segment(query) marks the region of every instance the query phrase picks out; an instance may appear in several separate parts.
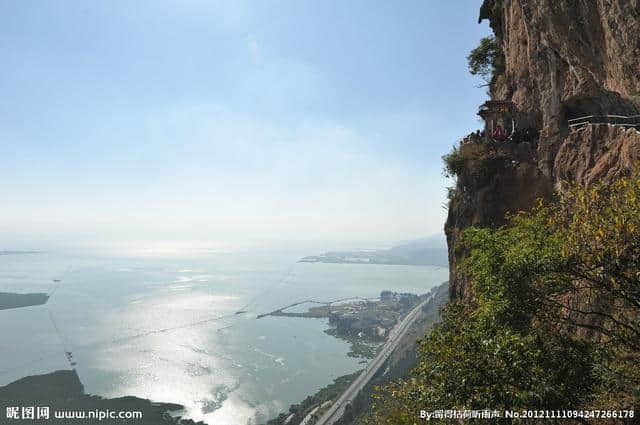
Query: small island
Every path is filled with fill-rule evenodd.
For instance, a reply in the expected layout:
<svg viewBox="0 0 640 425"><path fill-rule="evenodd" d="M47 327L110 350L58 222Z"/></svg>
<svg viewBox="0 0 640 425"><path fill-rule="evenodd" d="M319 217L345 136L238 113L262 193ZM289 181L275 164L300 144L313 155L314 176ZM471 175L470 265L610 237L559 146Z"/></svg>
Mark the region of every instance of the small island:
<svg viewBox="0 0 640 425"><path fill-rule="evenodd" d="M28 293L24 294L5 292L0 292L0 310L12 309L45 304L49 300L49 295L45 293Z"/></svg>
<svg viewBox="0 0 640 425"><path fill-rule="evenodd" d="M25 251L27 250L0 250L0 255L16 255L37 254L41 254L46 253L43 251L31 250Z"/></svg>

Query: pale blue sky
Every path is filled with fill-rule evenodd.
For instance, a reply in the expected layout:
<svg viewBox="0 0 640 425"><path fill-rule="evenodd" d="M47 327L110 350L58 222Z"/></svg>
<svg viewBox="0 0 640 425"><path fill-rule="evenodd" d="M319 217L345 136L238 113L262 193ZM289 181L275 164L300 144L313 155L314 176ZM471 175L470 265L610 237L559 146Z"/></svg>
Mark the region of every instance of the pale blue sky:
<svg viewBox="0 0 640 425"><path fill-rule="evenodd" d="M475 110L486 97L479 80L468 74L465 56L489 30L476 22L480 1L382 1L360 0L221 1L187 0L145 1L53 1L1 0L0 5L0 138L1 197L3 201L0 228L6 242L97 240L191 240L234 241L257 240L390 241L424 236L441 231L444 221L445 181L440 158L458 138L478 127Z"/></svg>

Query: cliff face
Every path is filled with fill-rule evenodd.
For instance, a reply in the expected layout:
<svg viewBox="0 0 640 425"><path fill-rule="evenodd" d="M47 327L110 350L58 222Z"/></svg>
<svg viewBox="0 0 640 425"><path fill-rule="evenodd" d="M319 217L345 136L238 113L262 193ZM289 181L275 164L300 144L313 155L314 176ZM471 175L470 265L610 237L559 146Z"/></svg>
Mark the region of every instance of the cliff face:
<svg viewBox="0 0 640 425"><path fill-rule="evenodd" d="M528 144L484 143L482 144L465 144L459 149L463 164L457 179L457 185L449 204L448 217L445 228L449 250L450 272L449 290L451 298L468 298L466 283L457 271L459 262L466 254L457 243L463 230L469 226L487 226L496 227L506 223L505 216L510 213L528 209L540 198L551 198L553 191L550 182L541 173L536 164L535 148Z"/></svg>
<svg viewBox="0 0 640 425"><path fill-rule="evenodd" d="M564 139L555 157L553 170L557 189L562 190L565 182L572 181L587 185L600 181L612 182L640 163L640 131L605 125L594 125L572 133Z"/></svg>
<svg viewBox="0 0 640 425"><path fill-rule="evenodd" d="M538 197L550 198L555 190L561 190L571 181L587 184L600 180L611 181L628 172L640 158L640 131L605 125L591 125L579 130L569 131L568 120L587 115L635 115L640 113L640 0L485 0L480 12L480 20L488 19L505 56L505 73L495 76L490 89L492 100L512 100L518 115L518 124L521 128L530 126L539 131L539 138L528 156L513 151L505 154L519 166L498 168L488 178L480 180L464 172L459 175L450 205L448 220L445 228L449 244L451 297L468 296L466 286L455 269L465 253L455 248L460 232L469 225L496 226L504 223L504 213L533 208Z"/></svg>

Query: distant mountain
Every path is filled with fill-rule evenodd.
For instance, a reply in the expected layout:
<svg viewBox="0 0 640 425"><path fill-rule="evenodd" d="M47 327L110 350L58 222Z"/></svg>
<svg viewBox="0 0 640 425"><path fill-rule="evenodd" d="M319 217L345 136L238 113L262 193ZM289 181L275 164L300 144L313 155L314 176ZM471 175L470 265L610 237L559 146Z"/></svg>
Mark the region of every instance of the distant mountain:
<svg viewBox="0 0 640 425"><path fill-rule="evenodd" d="M0 250L0 255L14 255L33 254L40 254L45 252L43 251L29 251L11 250Z"/></svg>
<svg viewBox="0 0 640 425"><path fill-rule="evenodd" d="M424 238L406 242L388 249L378 250L342 251L330 251L317 256L310 256L302 258L300 262L342 263L359 264L419 265L425 265L448 266L448 254L444 237L434 236L435 237Z"/></svg>

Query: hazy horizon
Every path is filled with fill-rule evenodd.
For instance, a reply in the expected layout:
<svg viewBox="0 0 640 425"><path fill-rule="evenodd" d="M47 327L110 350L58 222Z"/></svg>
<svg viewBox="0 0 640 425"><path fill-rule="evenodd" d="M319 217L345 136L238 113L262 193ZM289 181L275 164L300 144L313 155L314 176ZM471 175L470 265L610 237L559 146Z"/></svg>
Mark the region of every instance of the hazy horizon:
<svg viewBox="0 0 640 425"><path fill-rule="evenodd" d="M460 137L480 126L472 117L485 96L479 80L468 74L465 56L488 31L486 25L475 25L479 1L432 3L413 1L397 3L345 2L169 1L156 2L0 1L0 52L3 57L0 109L0 166L3 170L2 249L100 245L145 241L150 244L197 242L222 247L279 244L333 248L385 244L442 233L447 181L442 174L441 158Z"/></svg>

